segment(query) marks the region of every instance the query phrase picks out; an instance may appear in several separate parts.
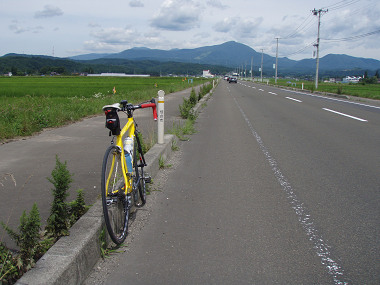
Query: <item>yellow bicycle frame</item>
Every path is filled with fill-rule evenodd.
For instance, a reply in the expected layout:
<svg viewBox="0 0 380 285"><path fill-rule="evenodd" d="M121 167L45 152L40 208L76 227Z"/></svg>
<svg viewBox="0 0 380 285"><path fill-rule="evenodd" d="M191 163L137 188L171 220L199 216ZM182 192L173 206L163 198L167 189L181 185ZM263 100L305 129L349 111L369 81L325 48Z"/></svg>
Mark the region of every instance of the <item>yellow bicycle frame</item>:
<svg viewBox="0 0 380 285"><path fill-rule="evenodd" d="M116 146L120 147L122 152L121 153L121 160L122 170L126 187L125 192L127 194L132 192L133 180L133 179L132 175L128 175L128 171L125 159L124 146L123 141L123 137L126 135L134 140L135 132L135 126L134 119L132 118L128 118L128 120L126 124L122 129L120 133L116 138ZM114 166L115 158L114 156L112 164L112 169ZM107 185L108 185L109 179L112 177L108 177L107 181ZM109 175L111 175L112 171L110 171ZM133 156L132 159L132 166L133 164Z"/></svg>

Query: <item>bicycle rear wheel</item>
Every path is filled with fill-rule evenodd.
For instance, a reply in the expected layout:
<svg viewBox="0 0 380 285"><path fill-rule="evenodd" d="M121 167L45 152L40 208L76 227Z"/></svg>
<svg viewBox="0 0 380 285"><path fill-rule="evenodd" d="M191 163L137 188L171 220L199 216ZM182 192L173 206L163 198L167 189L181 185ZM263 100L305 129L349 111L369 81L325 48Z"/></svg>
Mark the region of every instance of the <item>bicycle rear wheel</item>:
<svg viewBox="0 0 380 285"><path fill-rule="evenodd" d="M129 214L128 200L125 194L125 185L121 162L121 151L119 147L115 146L110 146L106 151L103 160L101 182L101 188L103 212L106 226L109 234L113 242L118 245L124 241L127 235Z"/></svg>

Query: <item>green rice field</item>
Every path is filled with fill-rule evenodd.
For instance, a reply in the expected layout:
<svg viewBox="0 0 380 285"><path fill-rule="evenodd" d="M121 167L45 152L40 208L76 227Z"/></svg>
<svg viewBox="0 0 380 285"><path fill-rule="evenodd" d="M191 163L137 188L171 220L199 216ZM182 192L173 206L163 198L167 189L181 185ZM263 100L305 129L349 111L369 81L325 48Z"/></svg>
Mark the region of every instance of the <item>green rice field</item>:
<svg viewBox="0 0 380 285"><path fill-rule="evenodd" d="M125 99L133 103L143 102L157 96L158 90L164 90L166 94L178 91L204 83L207 80L200 78L194 78L191 84L187 78L179 77L149 77L145 78L123 77L0 77L0 142L20 136L28 136L40 131L44 128L55 127L79 120L84 117L102 113L102 106L118 102ZM116 93L112 92L115 87Z"/></svg>
<svg viewBox="0 0 380 285"><path fill-rule="evenodd" d="M360 83L355 84L339 83L328 83L322 82L318 84L318 88L319 89L315 90L315 82L309 81L282 79L278 79L277 85L285 86L294 87L301 89L302 87L302 83L304 83L304 89L314 91L322 92L333 93L352 96L380 100L380 84L366 84L364 85ZM274 84L275 80L270 78L269 84Z"/></svg>

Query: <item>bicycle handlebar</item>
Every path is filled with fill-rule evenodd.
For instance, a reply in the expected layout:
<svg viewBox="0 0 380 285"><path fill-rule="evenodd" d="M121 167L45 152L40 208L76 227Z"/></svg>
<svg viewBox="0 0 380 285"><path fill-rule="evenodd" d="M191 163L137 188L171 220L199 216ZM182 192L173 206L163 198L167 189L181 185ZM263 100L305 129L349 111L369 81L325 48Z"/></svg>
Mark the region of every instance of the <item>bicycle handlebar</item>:
<svg viewBox="0 0 380 285"><path fill-rule="evenodd" d="M141 105L140 104L141 108L150 108L150 106L153 110L153 116L155 121L157 121L157 114L156 107L156 103L152 103L154 102L150 103L142 104Z"/></svg>
<svg viewBox="0 0 380 285"><path fill-rule="evenodd" d="M129 104L126 100L121 101L120 103L122 106L121 110L123 111L127 111L130 116L132 112L132 111L142 108L152 108L153 110L153 117L156 122L157 120L157 114L156 107L156 103L154 98L152 98L149 102L145 103L142 103L138 105Z"/></svg>

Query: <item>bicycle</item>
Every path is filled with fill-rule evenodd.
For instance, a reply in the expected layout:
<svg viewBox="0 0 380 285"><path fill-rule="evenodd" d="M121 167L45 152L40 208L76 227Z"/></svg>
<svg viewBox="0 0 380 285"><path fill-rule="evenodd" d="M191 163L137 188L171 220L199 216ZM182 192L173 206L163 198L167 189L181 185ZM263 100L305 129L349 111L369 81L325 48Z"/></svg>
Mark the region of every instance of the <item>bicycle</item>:
<svg viewBox="0 0 380 285"><path fill-rule="evenodd" d="M109 130L109 135L112 136L111 144L107 149L105 153L102 165L101 183L102 205L106 227L113 242L118 245L123 243L128 233L128 224L131 207L135 205L138 209L146 203L146 183L151 183L151 177L144 172L144 167L147 166L142 148L137 124L133 116L133 112L137 109L144 108L153 108L153 118L157 121L157 116L155 100L153 100L136 105L128 103L126 99L112 105L107 105L102 108L106 116L106 126ZM128 121L122 129L120 127L120 120L118 114L121 111L128 115Z"/></svg>

